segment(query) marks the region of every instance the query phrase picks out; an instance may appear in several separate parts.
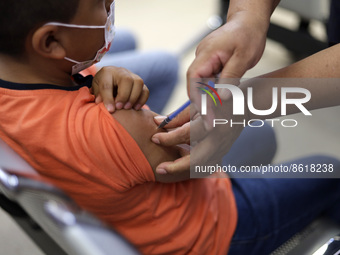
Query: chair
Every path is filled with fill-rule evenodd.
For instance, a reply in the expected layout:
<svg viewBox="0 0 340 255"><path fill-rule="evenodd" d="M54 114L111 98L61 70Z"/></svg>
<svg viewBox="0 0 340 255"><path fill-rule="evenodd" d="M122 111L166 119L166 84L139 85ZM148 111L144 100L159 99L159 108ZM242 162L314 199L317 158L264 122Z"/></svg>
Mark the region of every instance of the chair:
<svg viewBox="0 0 340 255"><path fill-rule="evenodd" d="M136 255L140 253L118 233L106 226L93 216L81 209L66 195L63 192L52 185L41 180L36 172L5 143L0 138L0 205L16 222L36 244L40 247L42 251L49 255L104 255L113 254Z"/></svg>
<svg viewBox="0 0 340 255"><path fill-rule="evenodd" d="M309 30L311 21L319 21L325 28L329 17L330 5L330 0L282 0L279 5L279 7L295 13L297 15L299 22L297 30L292 30L280 25L271 22L268 32L267 37L280 43L293 53L294 56L298 59L311 55L328 47L328 43L317 38L312 35Z"/></svg>
<svg viewBox="0 0 340 255"><path fill-rule="evenodd" d="M326 27L329 15L330 0L281 0L279 7L290 11L296 14L299 20L299 25L297 30L291 30L273 22L271 22L268 30L267 37L272 40L277 41L291 51L293 55L298 59L305 57L324 49L329 45L327 43L314 37L309 31L310 21L316 20L322 23ZM219 0L218 14L212 16L207 20L206 25L194 38L190 38L189 42L184 45L178 53L180 57L184 56L191 50L196 47L199 42L210 33L224 24L227 16L230 0Z"/></svg>
<svg viewBox="0 0 340 255"><path fill-rule="evenodd" d="M314 221L305 228L296 234L269 255L336 255L340 254L340 226L336 224L328 218L324 217L320 217Z"/></svg>

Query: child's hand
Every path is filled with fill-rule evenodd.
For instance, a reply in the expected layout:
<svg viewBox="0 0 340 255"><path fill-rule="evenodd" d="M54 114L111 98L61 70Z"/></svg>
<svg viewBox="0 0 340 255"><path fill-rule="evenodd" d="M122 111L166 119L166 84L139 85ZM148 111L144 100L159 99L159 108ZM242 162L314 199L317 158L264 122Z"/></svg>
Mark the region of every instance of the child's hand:
<svg viewBox="0 0 340 255"><path fill-rule="evenodd" d="M109 66L111 67L103 67L95 76L92 83L93 92L96 97L95 102L98 103L103 102L108 111L112 113L117 109L129 109L133 108L138 111L146 102L149 96L149 91L141 78L137 75L131 72L124 68Z"/></svg>

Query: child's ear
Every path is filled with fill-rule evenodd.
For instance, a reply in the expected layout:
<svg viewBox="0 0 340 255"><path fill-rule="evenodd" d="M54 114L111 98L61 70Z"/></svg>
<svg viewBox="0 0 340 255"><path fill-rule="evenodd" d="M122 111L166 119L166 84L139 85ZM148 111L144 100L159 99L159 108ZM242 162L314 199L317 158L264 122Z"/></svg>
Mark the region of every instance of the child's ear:
<svg viewBox="0 0 340 255"><path fill-rule="evenodd" d="M66 52L63 46L58 38L59 35L60 37L60 33L58 33L58 27L53 25L47 25L41 27L35 31L32 37L32 46L35 51L39 54L45 57L57 59L62 59L66 56Z"/></svg>

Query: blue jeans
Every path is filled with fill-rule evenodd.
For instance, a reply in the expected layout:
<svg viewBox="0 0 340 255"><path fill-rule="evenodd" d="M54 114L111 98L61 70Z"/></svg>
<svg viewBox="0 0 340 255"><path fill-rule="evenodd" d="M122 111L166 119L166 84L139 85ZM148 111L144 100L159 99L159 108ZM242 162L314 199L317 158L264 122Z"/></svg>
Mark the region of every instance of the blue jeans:
<svg viewBox="0 0 340 255"><path fill-rule="evenodd" d="M222 165L230 165L238 167L246 165L248 166L255 165L267 164L271 163L275 155L277 147L275 134L273 128L266 123L260 128L255 128L247 127L244 129L239 137L232 146L229 152L224 156Z"/></svg>
<svg viewBox="0 0 340 255"><path fill-rule="evenodd" d="M270 253L296 233L301 230L321 214L325 214L340 223L340 179L271 179L259 178L235 179L231 179L237 204L238 216L237 227L230 245L229 255L241 255L246 254L265 255ZM275 153L276 142L274 133L268 125L261 128L246 128L234 145L231 151L224 160L225 163L229 162L239 166L243 164L250 165L269 164ZM323 156L312 156L293 161L297 163L309 164L314 163L322 163L333 164L335 170L340 170L340 162L334 158ZM242 155L240 158L236 155Z"/></svg>
<svg viewBox="0 0 340 255"><path fill-rule="evenodd" d="M161 50L157 50L141 52L135 50L137 44L135 38L129 31L122 29L117 29L114 41L110 50L97 65L100 67L113 65L111 66L123 67L140 76L149 89L150 95L147 104L153 111L161 113L171 95L172 92L178 80L179 60L174 54Z"/></svg>

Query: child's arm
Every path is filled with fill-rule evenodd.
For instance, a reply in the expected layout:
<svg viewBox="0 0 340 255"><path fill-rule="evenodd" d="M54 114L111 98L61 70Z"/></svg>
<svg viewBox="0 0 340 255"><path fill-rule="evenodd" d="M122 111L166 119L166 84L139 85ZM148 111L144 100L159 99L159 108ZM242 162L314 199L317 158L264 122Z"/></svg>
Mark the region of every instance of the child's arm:
<svg viewBox="0 0 340 255"><path fill-rule="evenodd" d="M148 90L140 77L123 68L111 67L104 67L95 75L92 86L96 96L97 94L96 103L103 101L106 108L111 112L113 116L129 133L137 143L147 159L155 174L156 181L163 182L173 182L187 180L191 175L187 172L176 176L168 175L163 175L157 174L155 170L158 165L165 161L173 161L180 157L180 153L188 153L184 150L176 146L168 147L157 145L151 141L151 137L156 133L166 131L163 129L157 129L158 126L154 123L154 118L157 114L148 110L134 111L140 109L146 102L149 94ZM118 102L125 103L125 107L115 107L108 109L108 104L114 103L117 105ZM127 102L130 102L130 106L126 107ZM128 110L132 108L132 105L135 110ZM115 90L118 90L117 96Z"/></svg>
<svg viewBox="0 0 340 255"><path fill-rule="evenodd" d="M182 174L176 175L161 175L156 173L156 168L161 162L168 161L173 161L180 157L179 148L174 146L172 147L167 147L153 143L150 138L156 133L159 132L164 132L164 129L157 129L157 126L154 121L154 116L156 115L154 112L147 110L136 111L132 110L120 110L115 112L112 116L125 128L138 144L148 161L152 168L155 175L156 181L163 182L173 182L186 180L190 178L190 173L186 172Z"/></svg>
<svg viewBox="0 0 340 255"><path fill-rule="evenodd" d="M108 66L100 69L94 77L92 85L93 92L96 96L96 103L103 102L105 106L111 114L117 109L133 109L137 110L141 109L146 102L149 96L149 91L141 78L137 75L131 72L124 68L116 67L112 66Z"/></svg>

